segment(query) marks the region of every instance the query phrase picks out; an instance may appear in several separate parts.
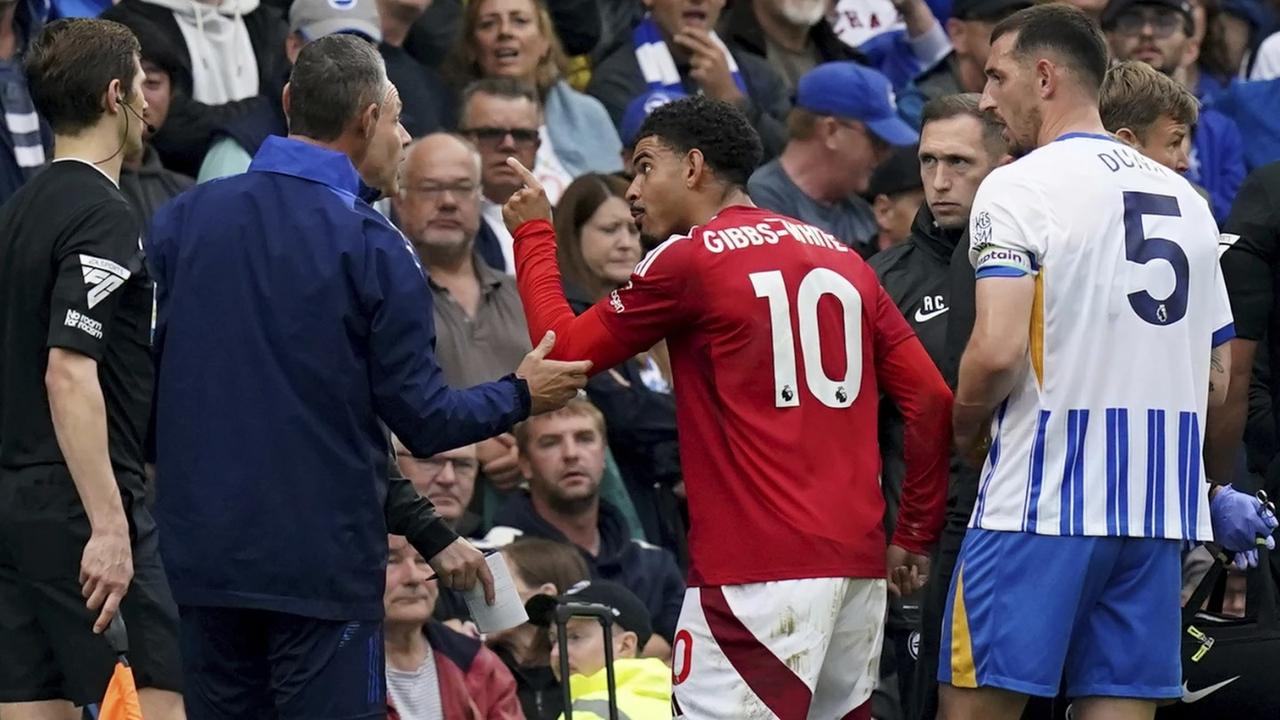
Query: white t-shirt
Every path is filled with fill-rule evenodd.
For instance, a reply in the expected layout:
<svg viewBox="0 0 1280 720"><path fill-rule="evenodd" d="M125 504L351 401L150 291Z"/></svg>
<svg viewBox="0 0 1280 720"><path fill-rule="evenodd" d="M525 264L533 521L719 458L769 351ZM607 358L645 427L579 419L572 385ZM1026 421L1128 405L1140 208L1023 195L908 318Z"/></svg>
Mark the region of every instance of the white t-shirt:
<svg viewBox="0 0 1280 720"><path fill-rule="evenodd" d="M497 238L503 255L506 273L515 275L514 250L514 239L506 226L502 216L502 205L492 202L482 197L482 206L481 211L482 219L490 228Z"/></svg>
<svg viewBox="0 0 1280 720"><path fill-rule="evenodd" d="M1218 263L1218 230L1207 204L1184 178L1105 135L1069 134L990 174L978 191L970 220L971 256L980 283L990 277L1035 275L1036 290L1024 373L992 421L992 448L982 473L971 527L1052 535L1130 536L1201 540L1212 539L1205 474L1201 462L1211 349L1234 335L1228 299Z"/></svg>
<svg viewBox="0 0 1280 720"><path fill-rule="evenodd" d="M1280 32L1276 32L1267 37L1258 48L1254 62L1248 79L1252 81L1274 79L1280 76Z"/></svg>
<svg viewBox="0 0 1280 720"><path fill-rule="evenodd" d="M432 651L429 647L426 657L417 670L409 672L397 670L388 666L386 672L388 693L402 720L444 720L437 671Z"/></svg>
<svg viewBox="0 0 1280 720"><path fill-rule="evenodd" d="M543 187L549 202L554 206L559 200L564 191L574 178L561 163L558 157L550 135L545 125L539 128L541 143L537 152L533 173Z"/></svg>

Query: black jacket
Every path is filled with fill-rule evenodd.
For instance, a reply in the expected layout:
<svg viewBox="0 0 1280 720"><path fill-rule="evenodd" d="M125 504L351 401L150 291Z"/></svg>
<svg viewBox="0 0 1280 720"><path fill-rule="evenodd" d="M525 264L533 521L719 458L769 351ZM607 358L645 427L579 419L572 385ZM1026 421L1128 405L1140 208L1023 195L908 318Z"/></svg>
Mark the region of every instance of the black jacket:
<svg viewBox="0 0 1280 720"><path fill-rule="evenodd" d="M674 559L668 551L631 538L629 528L623 514L607 502L601 501L599 512L600 553L597 557L579 548L593 577L617 582L631 591L644 602L650 614L655 632L672 642L683 599L685 586ZM512 496L494 518L494 525L514 528L526 535L568 544L568 538L535 512L530 496L522 492Z"/></svg>
<svg viewBox="0 0 1280 720"><path fill-rule="evenodd" d="M121 171L119 185L121 191L129 201L143 231L145 233L156 210L161 206L195 184L194 179L168 170L163 167L156 152L151 146L147 145L140 165L136 170L125 168Z"/></svg>
<svg viewBox="0 0 1280 720"><path fill-rule="evenodd" d="M441 67L458 40L463 24L463 3L458 0L434 0L414 23L405 42L405 50L423 64L432 69ZM546 3L555 30L567 55L572 56L590 53L597 46L602 34L601 9L595 0L552 0Z"/></svg>
<svg viewBox="0 0 1280 720"><path fill-rule="evenodd" d="M907 242L875 255L870 262L882 284L950 385L955 388L956 375L951 366L952 323L957 323L954 334L961 347L955 351L956 363L972 328L973 306L973 271L968 260L967 232L963 230L947 230L937 227L927 204L918 211ZM881 404L880 436L888 522L895 518L905 471L903 460L903 420L895 406L887 401ZM967 521L976 491L977 473L953 457L948 502L948 522ZM967 287L953 283L953 278L962 274L967 278Z"/></svg>
<svg viewBox="0 0 1280 720"><path fill-rule="evenodd" d="M274 95L279 95L283 88L282 78L288 77L287 59L284 54L284 40L289 30L278 8L263 4L243 18L256 59L259 78L259 95L213 107L192 99L192 60L185 41L174 43L181 68L173 79L174 89L170 110L164 125L152 141L166 168L194 177L198 174L200 164L212 141L215 131L225 126L241 114L258 110ZM178 23L170 9L141 0L122 0L119 4L107 9L101 17L133 27L150 25L166 37L183 38Z"/></svg>
<svg viewBox="0 0 1280 720"><path fill-rule="evenodd" d="M764 150L763 162L780 154L787 141L786 117L791 108L791 102L784 81L764 58L731 47L730 52L737 63L749 98L744 111L761 138ZM629 102L649 89L637 61L632 43L624 41L596 65L586 92L600 100L609 112L616 126L620 128L624 112ZM700 92L697 84L688 76L688 66L676 66L681 76L684 91L691 96Z"/></svg>
<svg viewBox="0 0 1280 720"><path fill-rule="evenodd" d="M753 4L750 0L738 0L725 10L719 24L719 30L726 43L767 61L767 42L765 33L754 13ZM866 58L864 54L840 40L829 22L822 20L810 29L809 38L821 62L850 61L866 64Z"/></svg>

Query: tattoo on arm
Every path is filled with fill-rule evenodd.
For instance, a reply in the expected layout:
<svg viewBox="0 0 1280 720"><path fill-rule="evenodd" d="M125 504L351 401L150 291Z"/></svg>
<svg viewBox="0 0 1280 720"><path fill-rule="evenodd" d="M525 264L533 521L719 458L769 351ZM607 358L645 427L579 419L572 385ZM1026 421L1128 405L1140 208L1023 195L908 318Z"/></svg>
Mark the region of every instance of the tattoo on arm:
<svg viewBox="0 0 1280 720"><path fill-rule="evenodd" d="M1226 371L1222 361L1220 349L1216 348L1212 350L1210 361L1213 373L1220 374L1225 374Z"/></svg>

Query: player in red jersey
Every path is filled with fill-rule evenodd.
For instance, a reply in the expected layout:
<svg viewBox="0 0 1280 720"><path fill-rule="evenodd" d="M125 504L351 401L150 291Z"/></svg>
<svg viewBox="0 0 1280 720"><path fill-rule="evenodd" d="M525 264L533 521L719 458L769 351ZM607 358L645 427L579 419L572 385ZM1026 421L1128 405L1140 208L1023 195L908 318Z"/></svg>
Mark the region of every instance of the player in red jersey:
<svg viewBox="0 0 1280 720"><path fill-rule="evenodd" d="M672 363L683 469L690 515L691 576L673 648L676 714L689 718L870 718L868 698L875 684L886 600L886 576L911 590L926 576L926 554L941 527L949 458L950 391L872 271L854 252L820 228L753 206L743 187L761 155L759 140L745 116L731 105L696 96L657 108L639 133L628 200L645 233L670 238L639 263L629 284L575 318L563 295L549 204L533 176L512 160L527 184L503 208L507 225L514 231L518 286L533 336L556 331L555 356L593 360L593 371L603 371L667 338ZM906 419L906 477L895 536L886 556L877 441L877 405L882 389L900 406Z"/></svg>

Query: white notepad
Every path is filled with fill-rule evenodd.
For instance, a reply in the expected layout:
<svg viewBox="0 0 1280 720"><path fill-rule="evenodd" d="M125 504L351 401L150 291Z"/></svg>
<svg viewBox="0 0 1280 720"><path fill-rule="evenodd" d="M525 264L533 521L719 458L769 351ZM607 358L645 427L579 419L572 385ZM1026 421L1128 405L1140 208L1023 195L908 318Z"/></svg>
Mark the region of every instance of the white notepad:
<svg viewBox="0 0 1280 720"><path fill-rule="evenodd" d="M483 586L478 582L471 591L463 593L464 600L479 631L486 634L505 630L527 622L528 617L520 597L516 590L510 571L501 553L496 552L485 558L494 578L495 600L493 605L488 605L485 600Z"/></svg>

